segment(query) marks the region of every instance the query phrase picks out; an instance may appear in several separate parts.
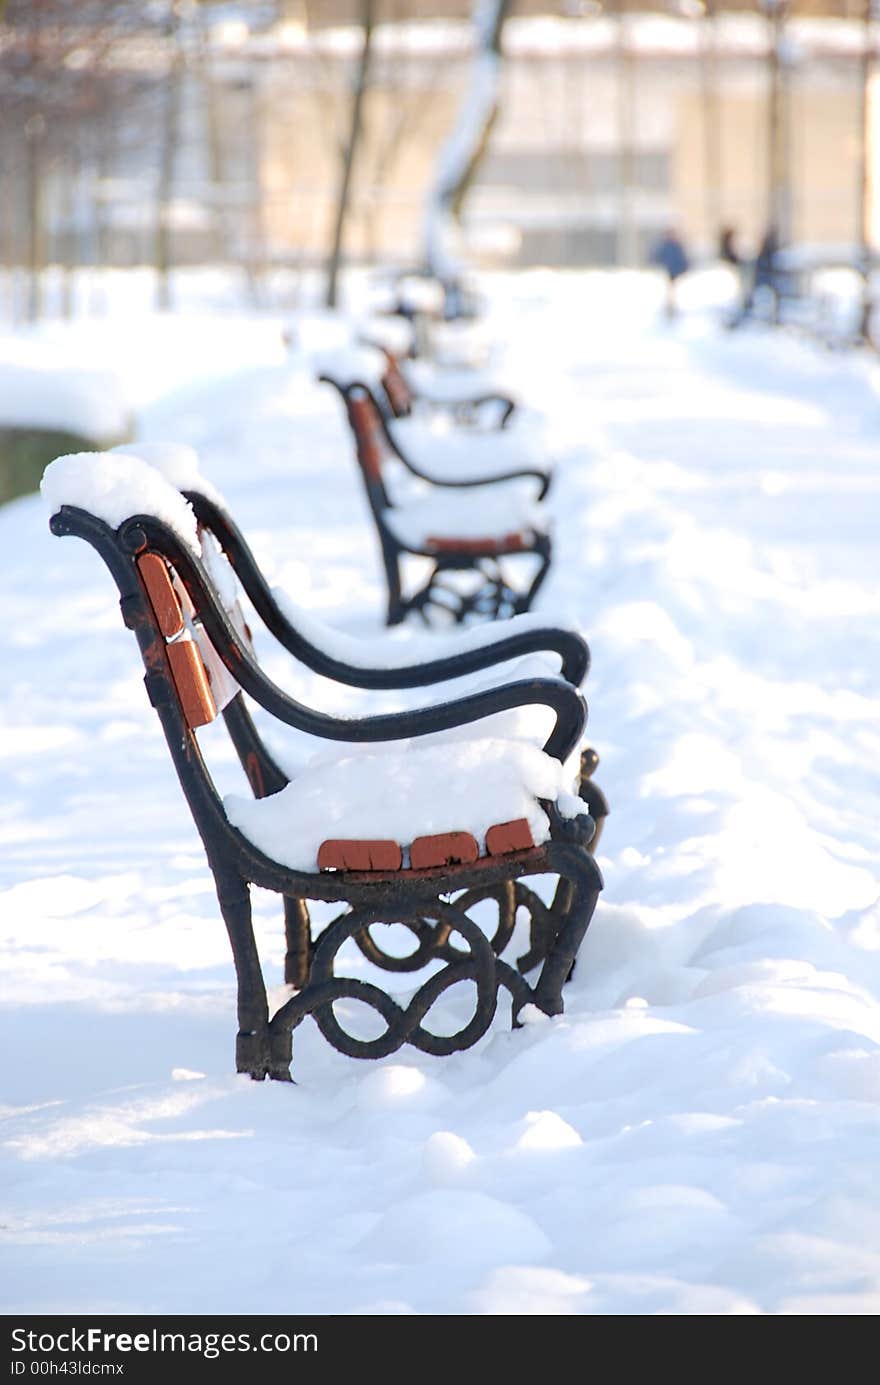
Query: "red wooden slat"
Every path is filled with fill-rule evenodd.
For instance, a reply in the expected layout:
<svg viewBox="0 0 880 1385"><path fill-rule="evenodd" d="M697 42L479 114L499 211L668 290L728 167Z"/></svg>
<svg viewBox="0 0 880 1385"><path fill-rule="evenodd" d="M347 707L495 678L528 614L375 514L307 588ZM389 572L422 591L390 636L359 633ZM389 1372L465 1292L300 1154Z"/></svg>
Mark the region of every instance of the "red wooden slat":
<svg viewBox="0 0 880 1385"><path fill-rule="evenodd" d="M157 554L148 552L137 558L137 566L161 632L168 639L172 639L181 634L184 628L184 622L181 604L172 584L172 580L165 560Z"/></svg>
<svg viewBox="0 0 880 1385"><path fill-rule="evenodd" d="M320 870L377 871L399 871L402 865L402 849L396 841L387 840L328 839L321 843L318 853L318 866Z"/></svg>
<svg viewBox="0 0 880 1385"><path fill-rule="evenodd" d="M348 404L350 416L356 437L358 457L361 466L368 480L372 482L380 482L381 475L382 451L381 424L372 400L367 397L349 399Z"/></svg>
<svg viewBox="0 0 880 1385"><path fill-rule="evenodd" d="M404 417L409 414L412 408L412 396L408 385L393 355L386 352L388 363L382 382L392 408L397 417Z"/></svg>
<svg viewBox="0 0 880 1385"><path fill-rule="evenodd" d="M533 848L535 844L529 824L525 817L490 827L486 835L486 848L489 855L501 855Z"/></svg>
<svg viewBox="0 0 880 1385"><path fill-rule="evenodd" d="M209 684L204 664L196 644L189 638L165 646L173 680L179 696L185 720L192 729L208 724L216 718L217 709Z"/></svg>
<svg viewBox="0 0 880 1385"><path fill-rule="evenodd" d="M410 848L410 861L412 869L423 869L437 866L472 863L479 858L479 844L469 832L454 831L449 833L422 836L414 839Z"/></svg>
<svg viewBox="0 0 880 1385"><path fill-rule="evenodd" d="M522 551L531 545L526 535L515 531L501 536L489 536L473 538L460 538L430 535L426 539L425 548L437 552L444 552L468 554L496 554Z"/></svg>

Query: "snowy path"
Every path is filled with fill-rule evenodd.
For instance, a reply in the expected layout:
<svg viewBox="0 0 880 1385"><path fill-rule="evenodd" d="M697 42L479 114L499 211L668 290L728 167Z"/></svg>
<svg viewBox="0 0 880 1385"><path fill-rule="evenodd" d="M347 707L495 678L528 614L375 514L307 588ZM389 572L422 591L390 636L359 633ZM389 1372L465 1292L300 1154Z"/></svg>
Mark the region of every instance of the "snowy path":
<svg viewBox="0 0 880 1385"><path fill-rule="evenodd" d="M7 640L0 745L8 788L0 808L0 937L4 951L0 1104L0 1287L6 1312L876 1313L880 1307L880 846L878 842L880 599L876 577L880 400L873 365L758 331L725 335L697 309L671 328L655 321L656 288L642 279L532 275L497 288L491 325L509 347L507 372L554 403L554 441L563 457L554 496L559 554L540 609L579 623L591 641L590 732L612 808L599 856L607 884L561 1019L508 1034L501 1021L474 1051L439 1061L409 1051L367 1067L333 1054L311 1024L295 1034L293 1088L253 1084L230 1074L234 1006L228 950L209 879L105 572L85 546L51 539L40 503L29 499L0 510ZM276 323L207 318L142 328L170 380L142 402L142 434L194 441L274 577L315 613L355 634L377 629L382 596L375 551L336 399L298 378L276 352ZM272 898L257 897L259 937L277 979L282 941ZM109 319L99 345L124 357L124 324ZM306 700L328 697L319 679L285 676ZM209 333L212 370L185 373ZM386 704L379 695L357 694L359 708Z"/></svg>

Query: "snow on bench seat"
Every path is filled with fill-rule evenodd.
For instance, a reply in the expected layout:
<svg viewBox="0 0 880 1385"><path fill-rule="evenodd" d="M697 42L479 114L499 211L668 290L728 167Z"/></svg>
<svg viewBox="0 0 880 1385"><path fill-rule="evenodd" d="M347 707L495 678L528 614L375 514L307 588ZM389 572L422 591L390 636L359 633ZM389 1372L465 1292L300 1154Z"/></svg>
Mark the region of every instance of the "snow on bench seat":
<svg viewBox="0 0 880 1385"><path fill-rule="evenodd" d="M500 377L491 372L475 369L440 369L427 362L415 359L402 361L399 368L414 392L439 403L451 404L481 396L505 393L505 387Z"/></svg>
<svg viewBox="0 0 880 1385"><path fill-rule="evenodd" d="M379 749L349 748L314 758L281 792L256 801L232 794L223 799L228 819L260 851L283 866L310 873L319 868L319 857L326 843L364 846L364 861L378 843L401 845L403 869L413 868L411 851L416 847L416 861L443 850L438 844L415 847L418 839L470 833L480 855L523 848L508 841L539 845L549 838L549 820L537 800L555 801L564 817L586 812L586 806L569 792L570 773L554 759L532 746L495 739L438 742L425 746L416 741L388 744ZM335 849L323 852L324 868L329 868ZM368 864L335 868L377 869ZM507 829L488 838L491 828Z"/></svg>
<svg viewBox="0 0 880 1385"><path fill-rule="evenodd" d="M531 546L534 533L547 533L548 516L524 493L520 486L511 484L502 488L494 486L490 492L475 488L411 499L386 511L384 517L389 529L403 546L432 552L455 551L450 545L468 545L458 551L473 551L478 540L490 549L511 553Z"/></svg>
<svg viewBox="0 0 880 1385"><path fill-rule="evenodd" d="M475 476L491 477L517 470L546 470L548 458L544 449L523 431L516 429L487 431L430 425L413 416L390 420L387 425L389 434L409 461L428 477L444 481L466 480Z"/></svg>

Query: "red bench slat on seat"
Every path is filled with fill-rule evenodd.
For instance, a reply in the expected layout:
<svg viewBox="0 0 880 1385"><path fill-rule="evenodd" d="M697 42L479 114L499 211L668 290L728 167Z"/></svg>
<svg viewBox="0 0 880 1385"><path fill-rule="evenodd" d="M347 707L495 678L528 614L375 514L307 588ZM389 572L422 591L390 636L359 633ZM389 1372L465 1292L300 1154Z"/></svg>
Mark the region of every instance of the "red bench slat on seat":
<svg viewBox="0 0 880 1385"><path fill-rule="evenodd" d="M469 832L454 831L446 833L422 836L413 840L410 849L410 863L412 869L423 869L438 866L473 863L479 856L479 849L477 841Z"/></svg>
<svg viewBox="0 0 880 1385"><path fill-rule="evenodd" d="M401 869L403 856L401 848L397 842L390 840L362 840L328 839L321 843L318 853L318 866L320 870L381 871L397 871Z"/></svg>
<svg viewBox="0 0 880 1385"><path fill-rule="evenodd" d="M499 536L490 536L474 538L461 538L429 535L426 540L426 548L439 552L470 554L490 552L498 553L522 551L530 545L526 535L518 532L512 532Z"/></svg>
<svg viewBox="0 0 880 1385"><path fill-rule="evenodd" d="M318 866L320 870L377 871L398 871L402 869L403 854L398 842L389 840L327 839L319 846ZM471 832L453 831L446 833L427 835L415 838L410 847L410 870L420 870L447 866L474 864L480 857L479 845ZM489 855L503 855L533 848L535 844L528 821L523 818L491 826L486 835L486 850Z"/></svg>
<svg viewBox="0 0 880 1385"><path fill-rule="evenodd" d="M492 826L486 834L486 848L489 855L501 855L533 848L535 846L529 822L524 818Z"/></svg>

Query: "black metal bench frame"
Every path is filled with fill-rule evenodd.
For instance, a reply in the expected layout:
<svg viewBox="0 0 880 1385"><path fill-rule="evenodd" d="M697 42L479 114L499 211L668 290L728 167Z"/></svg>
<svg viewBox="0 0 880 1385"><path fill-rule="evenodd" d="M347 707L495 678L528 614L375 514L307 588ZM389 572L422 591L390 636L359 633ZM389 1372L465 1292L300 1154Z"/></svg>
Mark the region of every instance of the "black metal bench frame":
<svg viewBox="0 0 880 1385"><path fill-rule="evenodd" d="M401 364L401 358L390 348L381 343L365 338L364 345L381 352L387 365L380 381L384 400L389 416L396 419L412 417L420 406L433 413L447 416L457 425L472 428L483 425L488 415L492 423L484 431L502 430L506 428L516 409L516 402L509 396L499 391L489 391L481 394L451 399L435 397L414 387Z"/></svg>
<svg viewBox="0 0 880 1385"><path fill-rule="evenodd" d="M380 542L388 593L386 625L397 625L414 612L430 625L432 613L442 612L458 624L474 616L495 619L528 612L547 575L553 555L550 533L534 531L525 536L507 536L509 543L462 540L459 547L443 549L402 542L387 521L394 506L382 475L382 453L386 448L413 475L432 486L456 490L479 489L524 480L537 481L536 501L545 498L552 476L534 467L461 479L443 479L425 472L405 453L389 429L388 421L370 386L360 381L342 381L322 372L320 381L333 385L342 397L354 440L356 456ZM531 582L516 588L506 578L498 560L515 556L537 559ZM432 566L424 583L411 592L404 591L402 561L405 554L431 559ZM449 573L468 572L478 574L479 584L468 594L443 580Z"/></svg>
<svg viewBox="0 0 880 1385"><path fill-rule="evenodd" d="M525 679L419 711L347 720L330 717L291 699L264 675L249 645L230 620L201 561L168 526L151 515L136 515L115 529L81 508L63 505L49 521L53 534L82 537L99 552L118 586L123 623L136 634L146 671L145 688L159 717L177 775L205 849L231 945L238 985L237 1070L258 1079L290 1080L292 1032L310 1013L331 1045L351 1057L380 1058L407 1043L439 1056L468 1048L486 1032L494 1017L501 987L510 992L513 1024L527 1003L552 1016L563 1010L562 991L593 913L603 882L589 847L593 826L589 818L562 819L551 802L543 804L552 828L547 843L461 865L390 871L296 871L271 860L230 823L201 751L194 718L185 707L159 614L152 604L141 560L152 559L181 583L209 641L241 689L278 720L326 740L379 743L465 725L519 705L542 704L552 708L557 719L544 751L565 761L579 741L586 716L584 699L570 684L554 679ZM287 948L285 974L297 990L271 1015L251 918L250 888L253 884L277 893L283 899ZM221 713L254 793L260 798L284 788L289 781L263 742L240 691ZM442 962L403 1007L377 984L335 974L336 955L350 938L379 969L405 973ZM473 1017L454 1035L435 1035L423 1023L434 1002L449 987L467 979L478 991ZM347 997L363 1002L380 1013L388 1028L379 1038L365 1040L346 1031L332 1006ZM370 930L393 922L403 924L416 938L415 952L403 958L385 951ZM514 966L502 958L521 907L529 911L530 945ZM346 909L313 939L308 906L310 900L345 903ZM491 939L470 915L475 906L490 900L498 907L498 925ZM545 873L557 878L550 905L523 881ZM525 976L540 967L533 985ZM450 941L457 933L465 949Z"/></svg>

